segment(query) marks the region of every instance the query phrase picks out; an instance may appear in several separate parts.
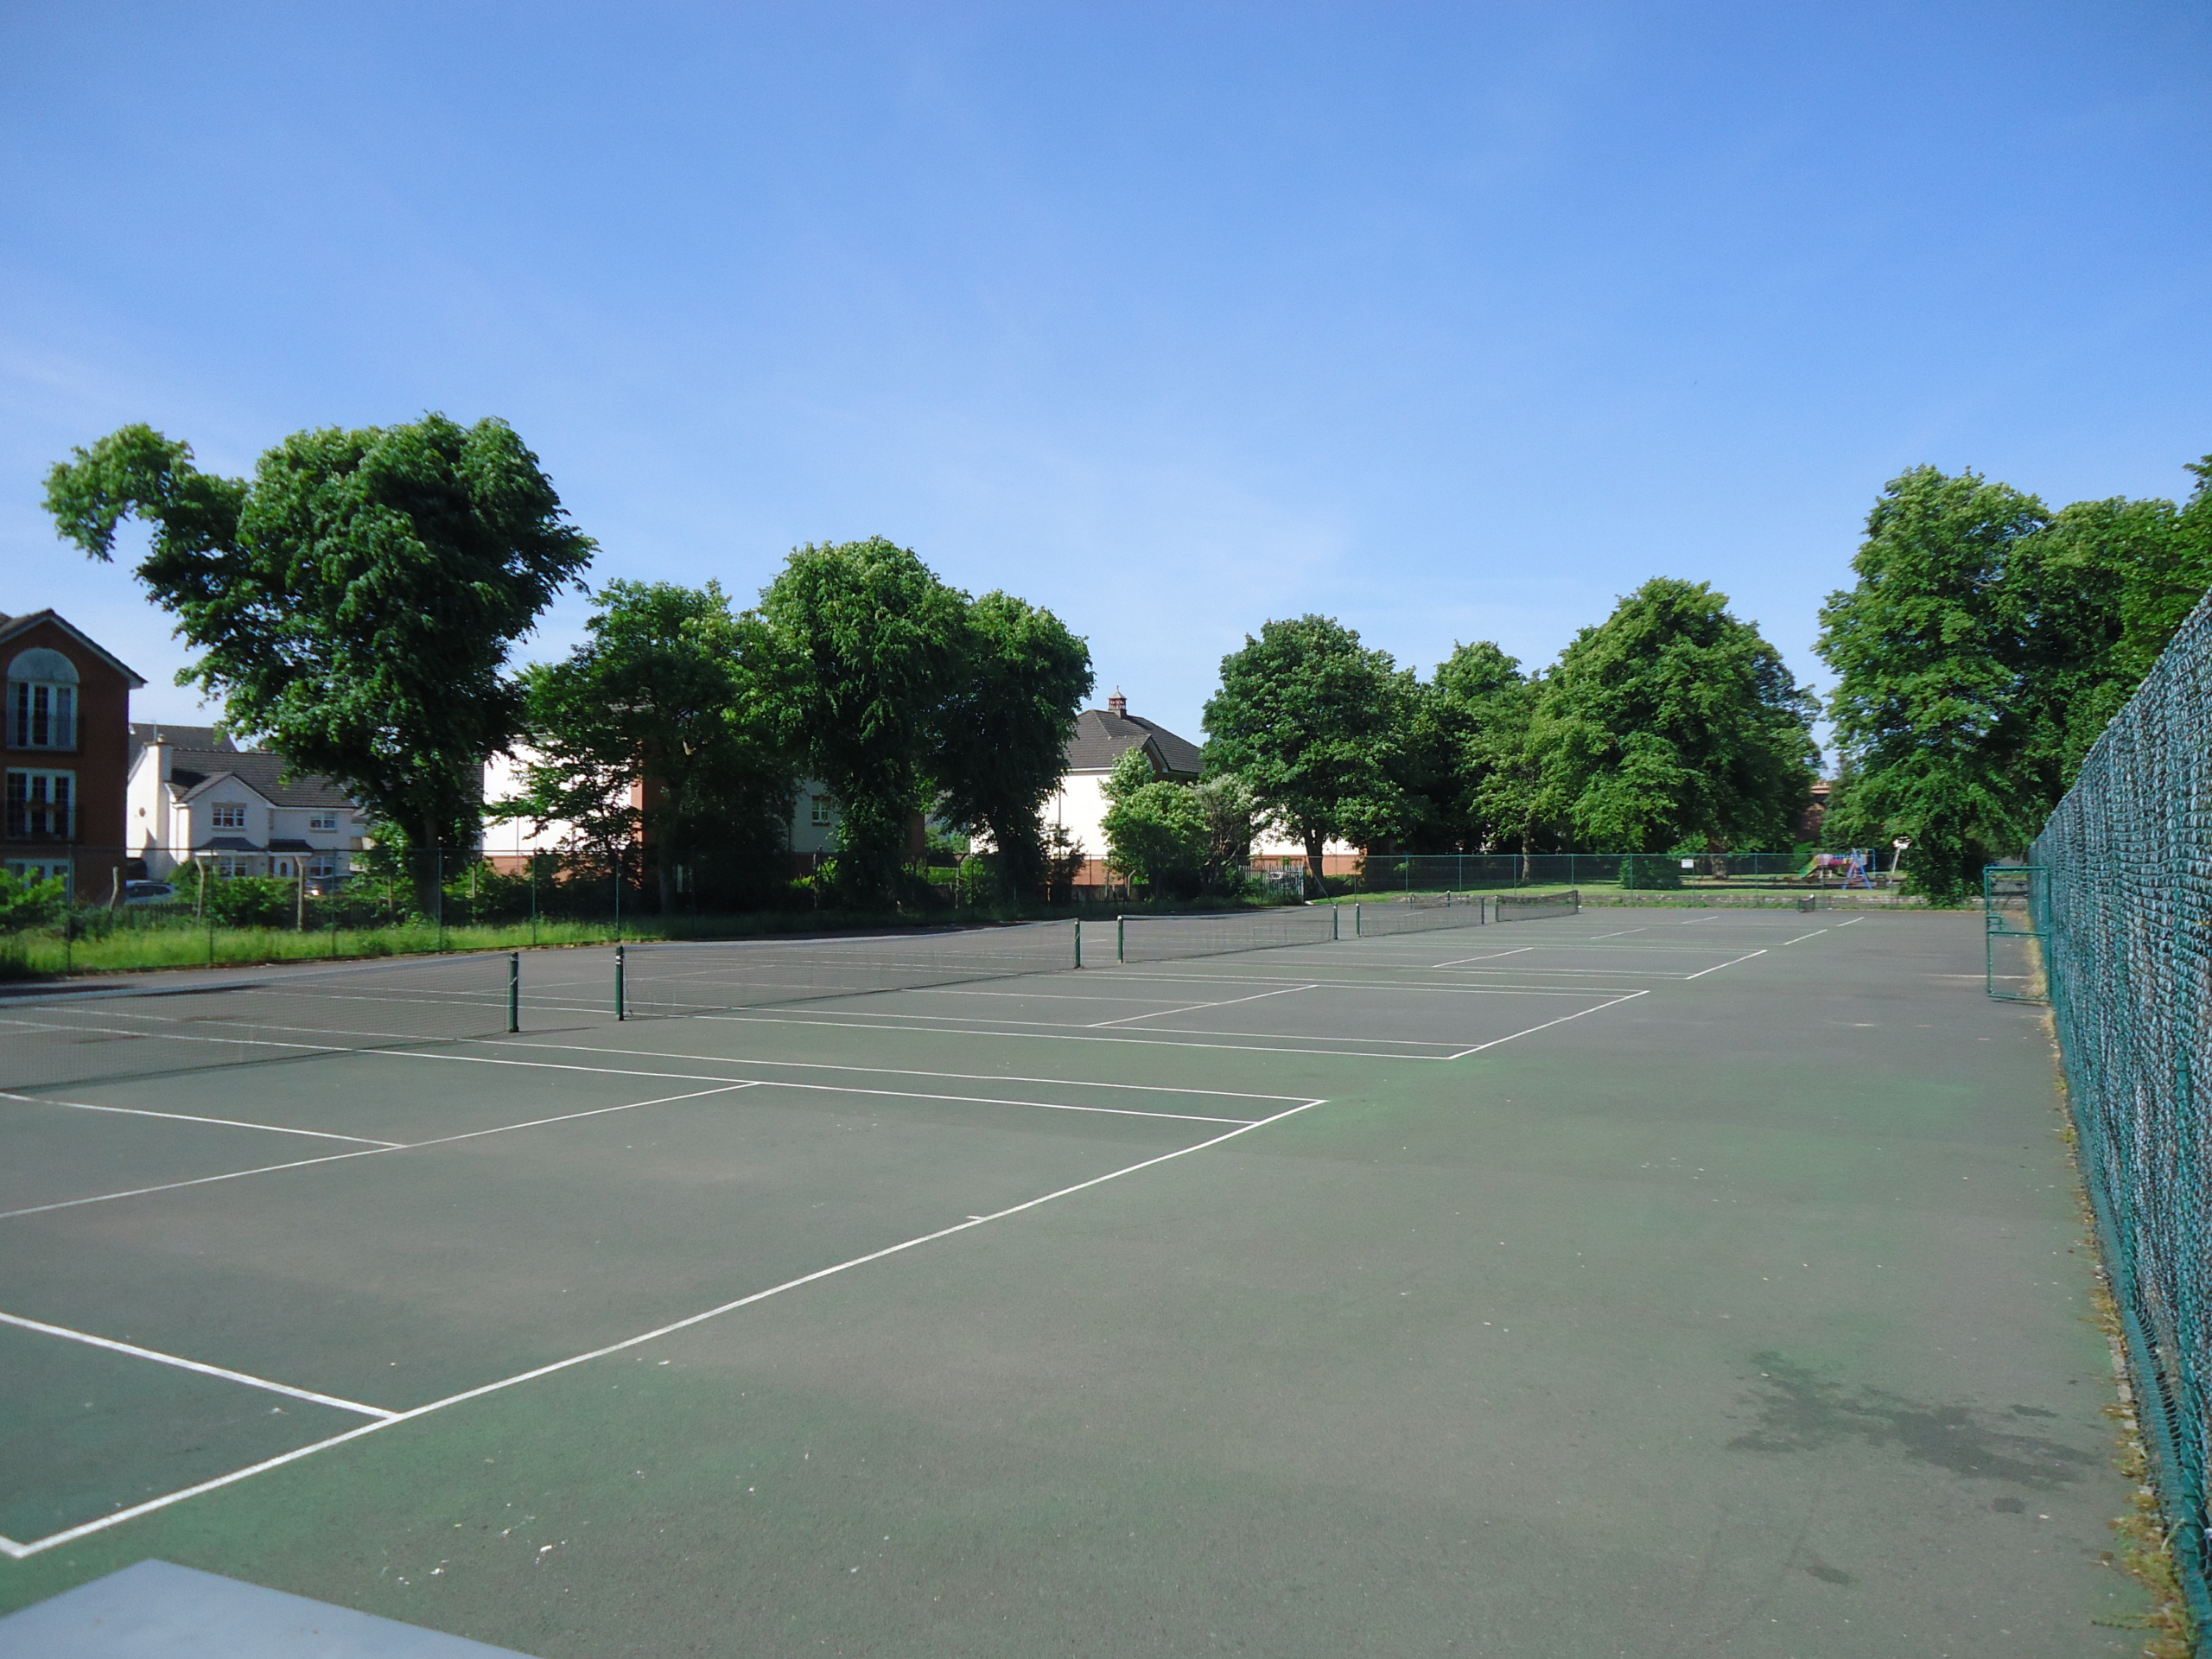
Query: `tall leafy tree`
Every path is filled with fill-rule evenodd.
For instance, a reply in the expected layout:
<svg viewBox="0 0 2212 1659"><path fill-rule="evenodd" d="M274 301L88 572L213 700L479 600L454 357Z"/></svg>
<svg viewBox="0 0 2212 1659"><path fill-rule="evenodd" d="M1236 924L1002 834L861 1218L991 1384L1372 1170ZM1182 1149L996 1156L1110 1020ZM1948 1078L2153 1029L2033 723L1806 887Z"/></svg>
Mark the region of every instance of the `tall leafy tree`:
<svg viewBox="0 0 2212 1659"><path fill-rule="evenodd" d="M769 640L759 622L734 615L721 588L617 581L601 590L586 640L564 659L527 671L528 729L535 757L524 771L525 793L506 807L505 816L572 822L589 843L614 846L641 836L650 849L664 909L671 905L674 872L690 867L697 882L728 889L760 884L785 851L797 781L794 759L762 705ZM642 804L633 804L632 785L642 779Z"/></svg>
<svg viewBox="0 0 2212 1659"><path fill-rule="evenodd" d="M1815 701L1795 683L1777 651L1706 584L1657 577L1620 601L1606 622L1581 631L1543 682L1529 740L1541 756L1541 802L1566 820L1582 845L1629 852L1663 852L1686 845L1787 844L1792 822L1808 801L1818 753L1809 734Z"/></svg>
<svg viewBox="0 0 2212 1659"><path fill-rule="evenodd" d="M1402 750L1414 694L1412 673L1398 670L1389 652L1363 647L1357 632L1332 619L1311 614L1294 620L1270 621L1223 661L1221 687L1205 707L1207 766L1236 772L1248 782L1261 808L1287 824L1305 847L1311 876L1320 880L1324 842L1335 838L1364 844L1396 831L1410 816Z"/></svg>
<svg viewBox="0 0 2212 1659"><path fill-rule="evenodd" d="M1459 645L1427 683L1417 687L1407 749L1406 786L1420 804L1420 819L1413 832L1415 851L1480 851L1513 834L1486 798L1485 785L1506 760L1510 738L1526 724L1524 707L1531 690L1517 661L1491 641Z"/></svg>
<svg viewBox="0 0 2212 1659"><path fill-rule="evenodd" d="M773 672L762 691L781 731L839 802L840 830L833 874L842 899L861 906L894 903L899 896L911 821L925 807L931 758L939 746L945 710L958 692L967 657L967 600L940 582L917 555L880 537L862 542L800 546L763 593L758 613L772 643Z"/></svg>
<svg viewBox="0 0 2212 1659"><path fill-rule="evenodd" d="M1020 896L1039 891L1046 877L1046 855L1039 811L1065 772L1066 743L1094 680L1088 646L1052 614L1001 591L974 601L963 617L954 683L937 725L937 745L931 768L941 816L957 829L988 832L997 849L1001 876L1010 891Z"/></svg>
<svg viewBox="0 0 2212 1659"><path fill-rule="evenodd" d="M62 536L105 562L122 519L134 515L151 527L151 548L136 574L202 656L182 677L221 698L230 730L265 736L299 769L331 777L368 807L387 832L413 851L472 844L480 822L482 763L506 746L523 720L523 696L506 657L555 594L587 566L595 545L571 524L535 456L505 423L489 418L467 428L435 413L402 426L298 432L262 455L251 480L201 474L188 446L142 425L126 426L51 469L45 499ZM418 899L436 903L435 865L416 859Z"/></svg>
<svg viewBox="0 0 2212 1659"><path fill-rule="evenodd" d="M1873 507L1853 567L1859 581L1824 606L1819 652L1839 677L1831 704L1838 741L1852 764L1851 788L1830 805L1829 835L1867 845L1906 835L1916 843L1909 866L1923 891L1954 897L1977 884L1981 865L2024 845L2047 803L2032 761L2048 743L2047 706L2024 692L2032 648L2028 634L2037 614L2024 547L2052 522L2040 500L1970 472L1953 476L1924 466L1892 480Z"/></svg>

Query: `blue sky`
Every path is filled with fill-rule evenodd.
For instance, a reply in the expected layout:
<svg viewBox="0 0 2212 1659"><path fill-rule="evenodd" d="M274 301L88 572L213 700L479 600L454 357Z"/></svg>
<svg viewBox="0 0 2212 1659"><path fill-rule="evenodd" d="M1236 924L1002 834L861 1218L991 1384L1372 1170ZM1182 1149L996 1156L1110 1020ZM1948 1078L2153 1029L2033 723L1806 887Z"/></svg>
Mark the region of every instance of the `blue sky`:
<svg viewBox="0 0 2212 1659"><path fill-rule="evenodd" d="M1884 481L1910 465L1970 466L2051 499L2183 493L2182 463L2212 450L2212 15L2201 5L1603 6L92 7L22 0L0 23L0 610L58 607L148 675L143 715L189 719L197 700L169 682L187 655L129 578L58 544L37 503L48 465L125 421L149 421L229 473L294 429L499 414L518 428L601 551L593 576L721 582L748 601L796 542L888 535L971 592L1002 587L1055 610L1090 639L1105 692L1193 737L1221 656L1270 615L1332 613L1424 673L1459 640L1491 638L1535 667L1651 575L1712 581L1812 680L1820 601L1845 582L1864 514ZM564 651L586 610L567 600L524 654Z"/></svg>

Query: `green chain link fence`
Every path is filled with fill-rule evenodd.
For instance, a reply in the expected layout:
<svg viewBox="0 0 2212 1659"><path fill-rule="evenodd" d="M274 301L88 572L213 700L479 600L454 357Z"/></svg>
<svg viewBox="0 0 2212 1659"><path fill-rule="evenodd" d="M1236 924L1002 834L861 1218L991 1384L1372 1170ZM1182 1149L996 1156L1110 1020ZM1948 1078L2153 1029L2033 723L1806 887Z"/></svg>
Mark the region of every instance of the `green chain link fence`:
<svg viewBox="0 0 2212 1659"><path fill-rule="evenodd" d="M2205 1474L2212 1440L2212 1129L2203 1091L2212 1080L2212 597L2184 624L2133 700L2111 721L2033 848L2028 863L2045 874L2034 884L2049 995L2061 1045L2082 1163L2133 1370L2137 1408L2183 1590L2201 1631L2210 1627Z"/></svg>

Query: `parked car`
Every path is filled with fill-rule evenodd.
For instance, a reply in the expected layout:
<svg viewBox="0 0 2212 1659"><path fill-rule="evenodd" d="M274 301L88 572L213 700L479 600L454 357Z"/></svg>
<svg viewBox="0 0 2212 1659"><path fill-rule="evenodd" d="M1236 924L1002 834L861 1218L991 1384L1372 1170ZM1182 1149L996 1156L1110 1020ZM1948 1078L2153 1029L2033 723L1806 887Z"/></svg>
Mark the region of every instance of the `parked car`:
<svg viewBox="0 0 2212 1659"><path fill-rule="evenodd" d="M179 896L175 887L168 883L149 880L127 880L124 886L124 900L126 905L154 905L175 902Z"/></svg>

